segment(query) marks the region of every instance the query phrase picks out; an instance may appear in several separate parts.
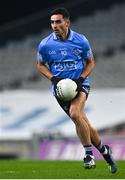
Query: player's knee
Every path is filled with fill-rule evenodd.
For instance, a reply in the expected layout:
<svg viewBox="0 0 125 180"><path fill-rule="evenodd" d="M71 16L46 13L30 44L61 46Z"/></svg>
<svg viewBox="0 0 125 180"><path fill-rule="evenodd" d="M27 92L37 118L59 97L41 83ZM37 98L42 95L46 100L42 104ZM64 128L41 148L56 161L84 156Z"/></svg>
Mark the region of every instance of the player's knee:
<svg viewBox="0 0 125 180"><path fill-rule="evenodd" d="M70 117L74 122L76 124L78 124L80 120L80 113L77 109L73 110L75 109L72 109L69 111Z"/></svg>

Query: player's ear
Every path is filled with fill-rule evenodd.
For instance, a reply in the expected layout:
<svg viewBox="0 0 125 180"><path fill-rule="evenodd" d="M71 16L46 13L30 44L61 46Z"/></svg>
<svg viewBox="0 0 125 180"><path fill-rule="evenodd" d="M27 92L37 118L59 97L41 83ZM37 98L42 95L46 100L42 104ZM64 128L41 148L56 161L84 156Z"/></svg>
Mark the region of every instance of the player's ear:
<svg viewBox="0 0 125 180"><path fill-rule="evenodd" d="M71 23L69 19L67 19L67 27L71 27L70 26Z"/></svg>

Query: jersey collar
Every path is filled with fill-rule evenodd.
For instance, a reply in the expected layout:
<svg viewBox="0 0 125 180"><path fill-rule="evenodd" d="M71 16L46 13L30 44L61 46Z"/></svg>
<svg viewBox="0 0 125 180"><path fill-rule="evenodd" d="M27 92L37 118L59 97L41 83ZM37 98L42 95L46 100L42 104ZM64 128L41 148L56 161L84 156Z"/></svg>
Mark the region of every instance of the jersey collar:
<svg viewBox="0 0 125 180"><path fill-rule="evenodd" d="M73 39L73 32L70 28L70 33L68 39L66 40L72 41ZM58 40L54 32L53 33L53 38L54 40Z"/></svg>

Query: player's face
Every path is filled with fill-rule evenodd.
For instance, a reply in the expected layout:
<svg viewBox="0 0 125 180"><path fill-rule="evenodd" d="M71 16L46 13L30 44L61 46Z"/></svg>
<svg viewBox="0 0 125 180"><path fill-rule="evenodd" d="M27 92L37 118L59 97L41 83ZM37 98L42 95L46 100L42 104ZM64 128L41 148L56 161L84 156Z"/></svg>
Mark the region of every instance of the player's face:
<svg viewBox="0 0 125 180"><path fill-rule="evenodd" d="M56 15L52 15L51 18L51 25L52 29L56 35L59 39L65 39L67 36L68 30L70 25L70 21L68 19L64 19L62 15L58 14Z"/></svg>

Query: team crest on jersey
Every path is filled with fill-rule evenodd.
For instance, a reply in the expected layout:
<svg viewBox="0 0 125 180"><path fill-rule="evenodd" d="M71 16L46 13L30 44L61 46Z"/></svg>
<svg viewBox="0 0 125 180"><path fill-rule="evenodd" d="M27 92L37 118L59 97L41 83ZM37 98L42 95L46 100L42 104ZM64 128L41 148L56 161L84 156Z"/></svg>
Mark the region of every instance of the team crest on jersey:
<svg viewBox="0 0 125 180"><path fill-rule="evenodd" d="M72 53L77 56L79 55L79 52L78 48L73 48Z"/></svg>
<svg viewBox="0 0 125 180"><path fill-rule="evenodd" d="M62 48L60 49L61 53L62 56L66 56L67 54L67 48Z"/></svg>

